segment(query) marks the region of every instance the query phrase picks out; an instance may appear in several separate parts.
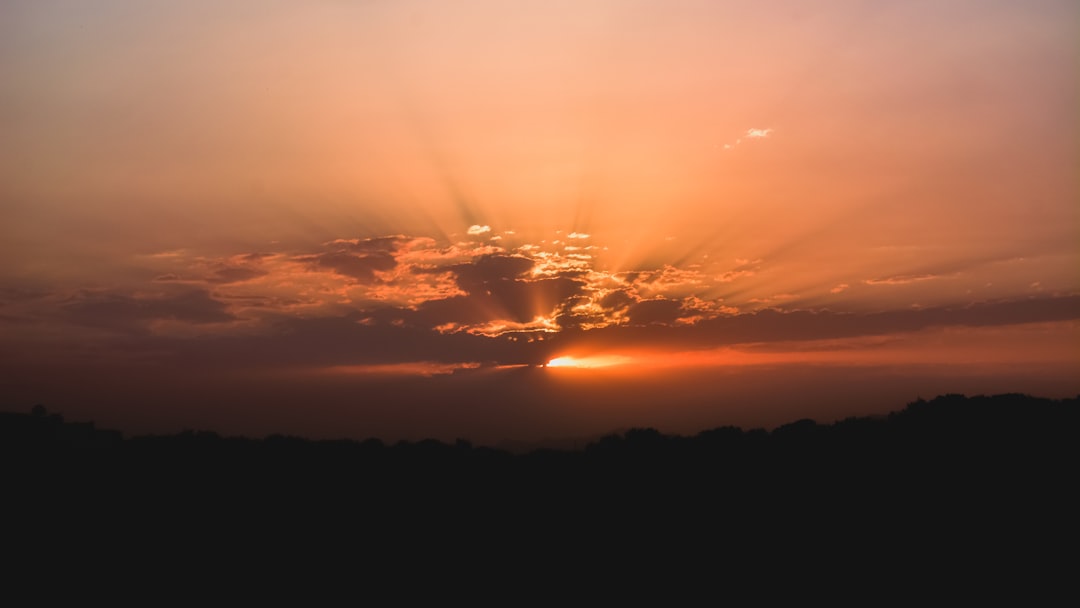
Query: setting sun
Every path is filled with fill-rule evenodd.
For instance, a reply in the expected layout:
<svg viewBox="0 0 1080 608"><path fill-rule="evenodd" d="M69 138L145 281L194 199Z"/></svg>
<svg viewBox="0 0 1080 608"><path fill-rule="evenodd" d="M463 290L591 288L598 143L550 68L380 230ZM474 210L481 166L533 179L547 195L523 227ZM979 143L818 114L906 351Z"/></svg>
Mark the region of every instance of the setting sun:
<svg viewBox="0 0 1080 608"><path fill-rule="evenodd" d="M571 357L567 357L556 357L547 362L547 367L578 367L578 361Z"/></svg>
<svg viewBox="0 0 1080 608"><path fill-rule="evenodd" d="M632 361L631 357L619 355L595 355L582 357L561 356L552 359L547 363L547 367L578 368L598 368L626 364Z"/></svg>

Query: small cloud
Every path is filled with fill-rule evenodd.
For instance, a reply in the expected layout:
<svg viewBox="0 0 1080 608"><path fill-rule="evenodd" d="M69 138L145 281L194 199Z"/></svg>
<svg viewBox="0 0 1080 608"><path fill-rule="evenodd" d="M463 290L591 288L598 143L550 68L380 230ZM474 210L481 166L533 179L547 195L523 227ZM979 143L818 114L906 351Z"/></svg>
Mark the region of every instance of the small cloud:
<svg viewBox="0 0 1080 608"><path fill-rule="evenodd" d="M472 225L467 229L467 234L472 235L480 235L491 231L490 226L486 225Z"/></svg>
<svg viewBox="0 0 1080 608"><path fill-rule="evenodd" d="M743 136L739 137L732 143L727 143L723 144L723 150L731 150L742 144L744 139L760 139L769 137L775 130L771 128L751 128L746 130Z"/></svg>
<svg viewBox="0 0 1080 608"><path fill-rule="evenodd" d="M568 238L573 239L588 239L591 235L585 233L571 232L568 236Z"/></svg>
<svg viewBox="0 0 1080 608"><path fill-rule="evenodd" d="M164 251L148 254L148 257L157 258L176 258L184 256L186 253L186 251L182 249L177 249L175 250L170 250Z"/></svg>
<svg viewBox="0 0 1080 608"><path fill-rule="evenodd" d="M739 278L753 276L757 273L752 269L742 269L740 270L734 270L725 272L716 277L716 281L725 283L733 281Z"/></svg>
<svg viewBox="0 0 1080 608"><path fill-rule="evenodd" d="M721 274L715 278L720 282L730 282L738 278L754 276L760 268L761 259L750 260L742 258L736 258L737 267Z"/></svg>
<svg viewBox="0 0 1080 608"><path fill-rule="evenodd" d="M889 277L874 279L868 279L863 282L869 285L898 285L907 284L939 278L940 275L926 274L921 275L900 275Z"/></svg>
<svg viewBox="0 0 1080 608"><path fill-rule="evenodd" d="M830 293L837 294L835 293L840 293L844 291L849 288L849 285L845 283L841 283L831 289L830 288Z"/></svg>

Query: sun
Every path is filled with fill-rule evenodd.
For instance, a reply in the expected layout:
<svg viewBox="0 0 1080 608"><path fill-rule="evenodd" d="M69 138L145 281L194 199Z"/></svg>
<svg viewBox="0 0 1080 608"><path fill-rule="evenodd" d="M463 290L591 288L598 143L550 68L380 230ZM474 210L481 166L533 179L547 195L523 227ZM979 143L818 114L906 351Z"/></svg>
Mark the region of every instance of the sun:
<svg viewBox="0 0 1080 608"><path fill-rule="evenodd" d="M579 362L572 357L566 356L558 357L552 359L547 362L546 367L579 367Z"/></svg>
<svg viewBox="0 0 1080 608"><path fill-rule="evenodd" d="M569 368L593 368L606 367L623 364L630 362L631 358L626 356L618 355L592 355L594 356L580 357L564 356L556 357L548 361L546 367Z"/></svg>

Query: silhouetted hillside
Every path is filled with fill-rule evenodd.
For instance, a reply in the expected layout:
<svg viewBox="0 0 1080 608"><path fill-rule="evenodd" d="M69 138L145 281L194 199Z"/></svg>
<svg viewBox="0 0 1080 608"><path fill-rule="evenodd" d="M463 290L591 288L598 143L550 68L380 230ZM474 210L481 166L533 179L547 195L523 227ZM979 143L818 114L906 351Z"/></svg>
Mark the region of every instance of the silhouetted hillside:
<svg viewBox="0 0 1080 608"><path fill-rule="evenodd" d="M854 417L824 425L807 418L782 425L772 430L720 427L689 436L668 436L650 428L636 428L588 442L582 450L535 448L518 455L501 448L475 447L464 438L451 445L432 439L388 445L376 438L361 440L310 440L295 436L273 435L260 439L222 436L214 432L186 430L172 435L147 435L124 438L120 431L97 429L93 422L66 422L61 415L46 413L44 406L35 406L30 414L0 412L0 445L7 449L64 450L94 449L127 454L202 454L210 457L243 454L271 457L284 454L300 458L327 457L344 460L391 460L442 467L454 462L513 461L526 467L539 460L555 462L590 460L610 464L623 461L628 465L701 462L715 463L754 456L775 459L833 459L838 466L850 455L904 457L914 462L932 455L938 457L983 452L985 456L1024 458L1071 446L1080 410L1077 398L1054 400L1019 394L968 397L952 394L910 403L903 409L885 416Z"/></svg>
<svg viewBox="0 0 1080 608"><path fill-rule="evenodd" d="M563 495L631 496L648 486L653 493L688 494L701 499L753 489L753 495L813 492L851 493L855 489L896 493L904 489L955 495L967 488L1028 488L1074 474L1080 454L1077 399L1054 400L1008 394L989 397L941 396L929 401L919 400L888 416L852 418L825 425L804 418L768 431L723 427L688 436L668 436L648 427L605 436L579 450L539 449L523 454L476 446L462 439L453 444L429 440L388 445L377 439L318 441L279 435L258 439L227 437L205 431L124 438L118 432L96 429L92 423L70 423L37 407L33 414L0 414L0 437L6 451L23 453L26 474L50 476L59 492L69 483L87 483L78 473L92 466L94 479L124 488L132 481L165 488L177 483L194 492L201 484L237 494L294 484L307 490L361 495L370 487L384 487L398 493L421 492L477 495L498 491Z"/></svg>
<svg viewBox="0 0 1080 608"><path fill-rule="evenodd" d="M802 419L772 430L720 427L689 436L668 436L647 428L606 436L579 450L540 449L520 454L458 442L314 441L279 435L258 439L225 437L206 431L129 438L44 413L0 415L7 516L27 537L10 541L24 554L52 560L57 547L125 547L129 555L171 557L192 553L230 568L237 554L257 564L282 557L326 558L344 550L378 556L381 563L438 569L459 561L455 549L481 550L487 567L508 568L527 556L558 555L560 567L587 570L599 559L622 568L699 568L722 562L875 577L909 568L939 572L974 569L979 577L1034 572L1052 582L1065 574L1053 551L1070 550L1077 538L1075 484L1080 456L1078 399L1052 400L1019 395L972 397L949 395L917 401L888 416L852 418L825 425Z"/></svg>

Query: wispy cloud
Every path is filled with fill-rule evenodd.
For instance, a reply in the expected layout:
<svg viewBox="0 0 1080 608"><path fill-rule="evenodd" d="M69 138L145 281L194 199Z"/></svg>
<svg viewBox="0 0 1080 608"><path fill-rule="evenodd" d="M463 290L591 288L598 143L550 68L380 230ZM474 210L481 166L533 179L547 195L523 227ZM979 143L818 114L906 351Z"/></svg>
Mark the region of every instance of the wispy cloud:
<svg viewBox="0 0 1080 608"><path fill-rule="evenodd" d="M487 233L491 231L490 226L486 225L472 225L467 229L467 234L475 236Z"/></svg>
<svg viewBox="0 0 1080 608"><path fill-rule="evenodd" d="M921 274L919 275L898 275L887 277L871 279L867 279L863 282L868 285L901 285L941 278L942 275L928 274Z"/></svg>
<svg viewBox="0 0 1080 608"><path fill-rule="evenodd" d="M753 276L759 271L762 260L760 259L754 260L736 259L738 266L717 276L716 281L724 283L730 282L740 278Z"/></svg>
<svg viewBox="0 0 1080 608"><path fill-rule="evenodd" d="M731 150L744 142L744 140L755 139L762 139L770 137L774 132L774 128L748 128L742 136L737 139L732 143L727 143L723 144L723 150Z"/></svg>

